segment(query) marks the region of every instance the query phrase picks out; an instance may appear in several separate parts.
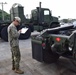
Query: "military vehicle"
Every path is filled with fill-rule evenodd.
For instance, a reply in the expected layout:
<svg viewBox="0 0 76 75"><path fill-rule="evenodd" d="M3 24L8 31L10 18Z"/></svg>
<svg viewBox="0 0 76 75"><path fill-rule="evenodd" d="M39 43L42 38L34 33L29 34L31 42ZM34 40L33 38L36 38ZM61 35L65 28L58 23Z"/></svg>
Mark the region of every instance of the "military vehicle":
<svg viewBox="0 0 76 75"><path fill-rule="evenodd" d="M44 29L56 27L60 26L58 20L58 18L53 16L52 15L51 11L47 8L41 8L41 3L40 1L40 6L35 9L31 11L31 17L30 22L34 23L33 24L34 30L41 31Z"/></svg>
<svg viewBox="0 0 76 75"><path fill-rule="evenodd" d="M13 18L17 16L19 16L20 17L22 21L20 26L16 28L18 29L18 30L24 27L27 27L28 29L26 33L25 34L21 34L20 37L20 39L26 39L30 37L31 31L37 30L38 31L42 31L44 29L51 28L55 27L60 26L58 20L58 18L53 16L52 15L51 11L47 8L41 8L41 3L40 1L40 6L35 9L31 11L31 18L29 19L26 18L24 14L24 7L20 4L17 3L13 4L12 8L10 10L10 21L8 22L4 23L6 22L1 23L0 21L0 32L1 38L5 40L6 42L7 40L7 29L8 25L12 22L11 21L13 21Z"/></svg>
<svg viewBox="0 0 76 75"><path fill-rule="evenodd" d="M74 64L76 65L76 30L73 25L70 25L66 26L58 27L54 28L50 29L51 28L47 29L44 30L40 32L42 33L36 34L31 36L32 50L32 55L33 59L34 59L40 62L51 63L52 63L56 62L59 58L61 56L68 58L75 62Z"/></svg>

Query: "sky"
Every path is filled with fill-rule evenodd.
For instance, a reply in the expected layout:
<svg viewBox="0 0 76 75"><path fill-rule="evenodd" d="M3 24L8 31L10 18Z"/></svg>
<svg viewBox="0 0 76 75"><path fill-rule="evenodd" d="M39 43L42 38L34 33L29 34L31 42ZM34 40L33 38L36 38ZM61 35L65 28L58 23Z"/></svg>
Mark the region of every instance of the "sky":
<svg viewBox="0 0 76 75"><path fill-rule="evenodd" d="M9 13L11 13L9 11L12 6L14 3L18 3L22 5L23 7L24 5L24 14L26 15L27 14L31 14L31 10L34 9L39 6L39 2L42 2L42 7L45 8L49 8L50 10L51 12L52 10L52 15L57 17L60 16L61 16L61 19L66 18L73 18L74 19L75 18L76 20L76 0L0 0L0 2L1 3L2 2L7 2L7 4L4 4L4 10ZM0 9L2 9L2 8L1 4L0 5Z"/></svg>

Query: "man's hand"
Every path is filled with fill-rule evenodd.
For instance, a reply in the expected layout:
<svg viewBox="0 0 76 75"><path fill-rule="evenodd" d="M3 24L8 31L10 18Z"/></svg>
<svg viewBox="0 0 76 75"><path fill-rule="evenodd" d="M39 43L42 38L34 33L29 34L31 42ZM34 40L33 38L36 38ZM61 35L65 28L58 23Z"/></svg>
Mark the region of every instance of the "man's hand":
<svg viewBox="0 0 76 75"><path fill-rule="evenodd" d="M20 33L21 33L21 30L17 31Z"/></svg>

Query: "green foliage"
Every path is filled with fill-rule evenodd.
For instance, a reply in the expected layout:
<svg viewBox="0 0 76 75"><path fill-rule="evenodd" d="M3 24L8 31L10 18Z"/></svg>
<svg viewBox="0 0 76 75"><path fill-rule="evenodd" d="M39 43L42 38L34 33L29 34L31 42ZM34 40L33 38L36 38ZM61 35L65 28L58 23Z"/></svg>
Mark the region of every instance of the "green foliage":
<svg viewBox="0 0 76 75"><path fill-rule="evenodd" d="M4 20L10 20L10 14L8 14L8 13L4 11ZM2 20L2 10L0 8L0 20Z"/></svg>

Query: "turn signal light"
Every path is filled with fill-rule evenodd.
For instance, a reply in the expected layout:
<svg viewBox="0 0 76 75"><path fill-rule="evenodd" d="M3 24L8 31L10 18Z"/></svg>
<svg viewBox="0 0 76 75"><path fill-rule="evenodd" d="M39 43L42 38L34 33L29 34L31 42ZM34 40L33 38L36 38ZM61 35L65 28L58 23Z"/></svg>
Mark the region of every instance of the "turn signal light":
<svg viewBox="0 0 76 75"><path fill-rule="evenodd" d="M57 36L56 41L60 42L61 40L62 39L58 37Z"/></svg>

